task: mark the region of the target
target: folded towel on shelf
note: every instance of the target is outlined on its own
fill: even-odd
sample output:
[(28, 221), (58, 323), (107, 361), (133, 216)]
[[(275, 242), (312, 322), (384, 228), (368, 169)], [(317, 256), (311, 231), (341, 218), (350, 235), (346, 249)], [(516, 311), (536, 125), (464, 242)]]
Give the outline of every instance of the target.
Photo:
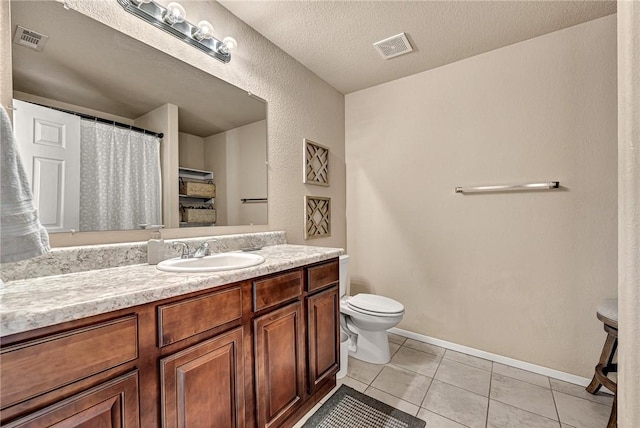
[(36, 209), (34, 207), (31, 189), (23, 166), (19, 156), (17, 144), (9, 117), (4, 107), (0, 106), (0, 211), (1, 215), (0, 228), (0, 263), (14, 262), (38, 256), (50, 251), (48, 233), (39, 221)]

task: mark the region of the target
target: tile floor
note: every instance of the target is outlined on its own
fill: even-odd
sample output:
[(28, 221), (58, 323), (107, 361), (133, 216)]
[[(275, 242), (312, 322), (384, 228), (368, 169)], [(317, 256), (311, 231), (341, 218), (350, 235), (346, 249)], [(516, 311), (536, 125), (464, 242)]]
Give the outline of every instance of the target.
[[(395, 335), (390, 333), (391, 362), (385, 365), (374, 365), (350, 358), (347, 377), (337, 381), (426, 421), (426, 428), (601, 428), (606, 427), (614, 397), (603, 393), (594, 396), (586, 392), (583, 387), (561, 381), (537, 374)], [(293, 428), (298, 428), (328, 399), (329, 394)]]

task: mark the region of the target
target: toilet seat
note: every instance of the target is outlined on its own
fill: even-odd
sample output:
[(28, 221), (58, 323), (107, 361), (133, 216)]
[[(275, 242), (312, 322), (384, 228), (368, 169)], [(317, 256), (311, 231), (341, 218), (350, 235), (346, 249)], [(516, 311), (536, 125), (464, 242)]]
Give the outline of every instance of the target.
[(396, 316), (404, 313), (404, 306), (400, 303), (392, 299), (383, 296), (361, 293), (348, 299), (346, 303), (354, 311), (369, 315), (378, 316)]

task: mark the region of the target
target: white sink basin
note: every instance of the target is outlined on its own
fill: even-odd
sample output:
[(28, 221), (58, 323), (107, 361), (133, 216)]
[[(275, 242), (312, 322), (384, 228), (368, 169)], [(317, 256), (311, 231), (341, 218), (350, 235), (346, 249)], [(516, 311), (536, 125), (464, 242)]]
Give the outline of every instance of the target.
[(265, 261), (264, 257), (256, 254), (246, 253), (221, 253), (199, 258), (191, 258), (187, 259), (175, 258), (162, 261), (157, 266), (158, 270), (171, 272), (211, 272), (222, 271), (245, 268), (259, 265)]

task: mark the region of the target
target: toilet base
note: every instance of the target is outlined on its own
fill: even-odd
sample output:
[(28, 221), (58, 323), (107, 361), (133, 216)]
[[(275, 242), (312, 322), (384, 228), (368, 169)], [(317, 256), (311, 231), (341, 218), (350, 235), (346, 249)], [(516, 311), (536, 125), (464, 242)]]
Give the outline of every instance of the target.
[(349, 355), (357, 359), (374, 364), (387, 364), (391, 359), (387, 330), (377, 331), (368, 331), (360, 329), (357, 335), (356, 351), (354, 352), (350, 350)]

